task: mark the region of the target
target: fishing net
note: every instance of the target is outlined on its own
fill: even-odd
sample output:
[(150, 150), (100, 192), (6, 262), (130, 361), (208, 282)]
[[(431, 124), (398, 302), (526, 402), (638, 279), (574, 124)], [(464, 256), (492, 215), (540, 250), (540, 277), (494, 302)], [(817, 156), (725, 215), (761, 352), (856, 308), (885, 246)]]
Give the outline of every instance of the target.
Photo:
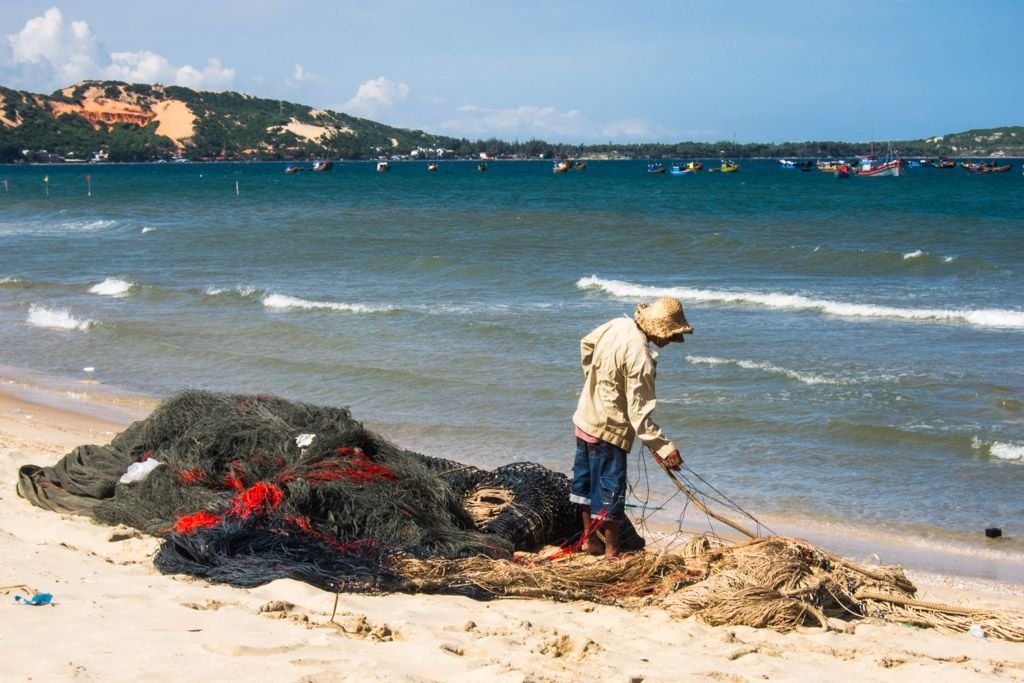
[[(248, 396), (187, 390), (161, 403), (147, 419), (132, 424), (105, 446), (81, 446), (52, 467), (24, 466), (19, 474), (18, 493), (46, 509), (90, 515), (103, 523), (126, 525), (166, 539), (155, 561), (163, 572), (188, 573), (242, 586), (255, 585), (288, 575), (327, 588), (388, 587), (386, 564), (392, 557), (447, 558), (473, 557), (509, 558), (515, 550), (533, 550), (550, 543), (567, 543), (580, 532), (579, 514), (568, 501), (569, 479), (536, 463), (516, 462), (490, 471), (401, 449), (355, 421), (347, 409), (306, 404), (268, 395)], [(123, 480), (131, 465), (150, 462), (160, 464), (138, 481)], [(643, 548), (643, 541), (630, 525), (629, 548)]]
[[(830, 628), (830, 620), (873, 618), (961, 631), (980, 624), (993, 636), (1024, 642), (1024, 618), (921, 602), (899, 567), (861, 568), (801, 541), (771, 536), (736, 545), (698, 535), (678, 553), (629, 552), (613, 563), (577, 551), (583, 543), (578, 507), (569, 503), (568, 477), (534, 463), (516, 462), (490, 470), (404, 450), (363, 427), (346, 409), (313, 405), (274, 397), (185, 391), (161, 403), (149, 417), (130, 426), (105, 446), (79, 446), (52, 467), (23, 466), (19, 472), (18, 493), (44, 509), (88, 515), (104, 523), (126, 525), (164, 538), (154, 563), (164, 573), (182, 573), (246, 588), (281, 578), (293, 578), (330, 591), (393, 591), (461, 594), (480, 599), (514, 596), (598, 602), (636, 608), (657, 606), (679, 617), (693, 616), (711, 624), (740, 624), (786, 631), (803, 625)], [(623, 551), (643, 550), (645, 541), (627, 521), (619, 537)]]

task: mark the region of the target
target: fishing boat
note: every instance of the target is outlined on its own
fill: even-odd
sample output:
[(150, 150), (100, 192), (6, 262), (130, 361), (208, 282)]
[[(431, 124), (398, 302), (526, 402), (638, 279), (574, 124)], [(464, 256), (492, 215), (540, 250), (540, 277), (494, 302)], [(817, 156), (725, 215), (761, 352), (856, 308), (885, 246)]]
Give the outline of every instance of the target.
[(931, 167), (944, 169), (955, 168), (956, 162), (948, 158), (944, 157), (940, 157), (940, 158), (931, 162)]
[(295, 174), (301, 172), (301, 167), (294, 165), (288, 165), (284, 170), (284, 174)]
[(573, 166), (573, 162), (568, 160), (557, 160), (553, 162), (553, 169), (552, 169), (554, 173), (565, 173), (571, 170)]
[(778, 162), (781, 168), (788, 170), (793, 170), (808, 171), (813, 170), (814, 166), (813, 162), (809, 160), (801, 160), (779, 159)]
[(702, 170), (703, 166), (702, 162), (698, 161), (691, 161), (687, 163), (677, 162), (670, 167), (670, 173), (674, 175), (679, 175), (694, 174)]
[(376, 166), (376, 172), (386, 172), (390, 171), (390, 163), (386, 160), (379, 160)]
[(311, 170), (320, 172), (324, 172), (332, 170), (333, 166), (333, 161), (320, 161), (318, 160), (313, 163)]
[(437, 171), (439, 165), (435, 164), (428, 164), (427, 169), (428, 172), (432, 172)]
[(730, 160), (722, 160), (719, 167), (710, 169), (710, 172), (733, 173), (739, 172), (740, 168), (739, 164)]
[(881, 160), (877, 155), (868, 155), (861, 157), (855, 175), (869, 177), (887, 177), (891, 176), (898, 177), (903, 174), (904, 162), (900, 159)]
[(587, 166), (587, 162), (583, 161), (577, 160), (574, 165), (576, 169), (581, 170), (585, 170)]
[(868, 155), (861, 158), (855, 173), (859, 176), (872, 177), (898, 177), (902, 175), (904, 165), (901, 159), (883, 160), (874, 155)]
[(1002, 173), (1012, 171), (1012, 163), (1008, 164), (997, 165), (995, 162), (988, 162), (975, 165), (967, 170), (971, 173), (977, 174), (988, 173)]
[(890, 142), (884, 159), (873, 153), (858, 156), (859, 161), (855, 172), (857, 176), (874, 177), (898, 177), (903, 175), (906, 164), (903, 160), (894, 157), (892, 146)]
[(834, 172), (834, 176), (838, 179), (848, 179), (850, 176), (850, 167), (846, 164), (839, 164), (836, 168)]
[(660, 163), (649, 163), (647, 167), (647, 173), (662, 174), (666, 172), (664, 164)]
[(481, 172), (485, 172), (487, 169), (487, 165), (485, 162), (482, 162), (478, 163), (478, 171)]
[(819, 171), (829, 173), (835, 173), (839, 166), (847, 166), (848, 164), (843, 160), (820, 160), (816, 163), (816, 167)]

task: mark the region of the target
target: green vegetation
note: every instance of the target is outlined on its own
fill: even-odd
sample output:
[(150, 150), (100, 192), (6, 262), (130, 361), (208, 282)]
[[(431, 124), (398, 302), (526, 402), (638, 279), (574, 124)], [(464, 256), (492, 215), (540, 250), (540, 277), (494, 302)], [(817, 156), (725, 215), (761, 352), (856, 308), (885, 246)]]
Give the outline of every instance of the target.
[[(871, 143), (827, 141), (773, 143), (697, 142), (581, 145), (553, 144), (538, 139), (510, 142), (493, 138), (482, 140), (459, 139), (394, 127), (332, 111), (319, 111), (305, 105), (259, 98), (233, 92), (205, 92), (182, 87), (90, 80), (46, 96), (0, 87), (0, 164), (28, 160), (88, 160), (100, 152), (110, 161), (149, 161), (180, 154), (191, 159), (233, 159), (300, 160), (317, 158), (362, 159), (417, 153), (427, 156), (442, 148), (447, 156), (475, 158), (482, 152), (493, 158), (724, 158), (781, 157), (808, 158), (849, 157), (869, 151)], [(969, 131), (921, 140), (893, 141), (894, 152), (903, 157), (977, 157), (998, 154), (1024, 157), (1024, 125)], [(177, 142), (157, 133), (156, 121), (93, 121), (78, 113), (59, 113), (59, 107), (82, 105), (89, 93), (145, 111), (165, 100), (183, 101), (196, 117), (193, 136)], [(309, 138), (297, 133), (294, 124), (323, 127), (323, 135)], [(887, 141), (875, 141), (875, 150), (883, 150)]]

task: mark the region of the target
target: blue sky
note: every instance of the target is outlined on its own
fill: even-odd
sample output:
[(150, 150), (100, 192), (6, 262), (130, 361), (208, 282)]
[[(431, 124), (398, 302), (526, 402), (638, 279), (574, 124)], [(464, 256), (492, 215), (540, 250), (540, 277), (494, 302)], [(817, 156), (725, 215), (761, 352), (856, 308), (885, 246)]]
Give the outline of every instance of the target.
[(459, 137), (578, 143), (712, 141), (758, 142), (913, 139), (977, 128), (1024, 124), (1024, 0), (760, 0), (520, 1), (509, 3), (463, 0), (265, 0), (57, 1), (4, 0), (0, 24), (0, 85), (44, 94), (83, 79), (109, 79), (233, 91), (342, 111), (392, 125)]

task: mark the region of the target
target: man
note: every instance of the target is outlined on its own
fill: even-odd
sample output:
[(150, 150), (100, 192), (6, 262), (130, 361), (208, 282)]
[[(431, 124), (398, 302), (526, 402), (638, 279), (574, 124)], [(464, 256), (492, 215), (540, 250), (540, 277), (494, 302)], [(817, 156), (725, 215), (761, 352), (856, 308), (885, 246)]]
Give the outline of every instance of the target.
[[(585, 380), (573, 419), (577, 443), (569, 501), (580, 505), (586, 551), (595, 555), (618, 556), (620, 533), (625, 518), (626, 458), (637, 436), (668, 468), (678, 470), (682, 462), (679, 451), (651, 418), (656, 404), (655, 385), (657, 353), (648, 346), (651, 342), (660, 349), (672, 342), (684, 342), (683, 335), (693, 333), (679, 301), (671, 297), (662, 297), (651, 303), (637, 305), (632, 321), (626, 316), (604, 323), (581, 339), (581, 362)], [(599, 526), (603, 533), (603, 545), (594, 532)]]

